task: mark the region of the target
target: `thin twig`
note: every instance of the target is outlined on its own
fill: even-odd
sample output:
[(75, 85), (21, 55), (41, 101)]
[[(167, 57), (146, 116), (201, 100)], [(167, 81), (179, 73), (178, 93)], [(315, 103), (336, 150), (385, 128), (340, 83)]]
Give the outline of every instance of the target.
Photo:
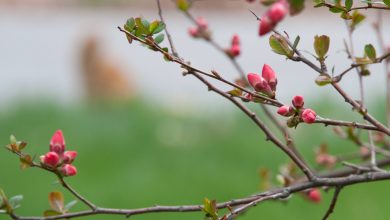
[(165, 25), (164, 29), (168, 39), (172, 53), (174, 56), (178, 57), (178, 55), (177, 51), (174, 46), (172, 38), (167, 28), (167, 26), (165, 22), (163, 17), (162, 12), (160, 1), (161, 0), (156, 0), (158, 9), (158, 12), (160, 19)]
[(333, 197), (330, 205), (326, 213), (325, 212), (325, 216), (321, 219), (324, 220), (328, 219), (328, 218), (333, 212), (339, 196), (340, 191), (341, 193), (342, 187), (335, 187), (335, 189)]

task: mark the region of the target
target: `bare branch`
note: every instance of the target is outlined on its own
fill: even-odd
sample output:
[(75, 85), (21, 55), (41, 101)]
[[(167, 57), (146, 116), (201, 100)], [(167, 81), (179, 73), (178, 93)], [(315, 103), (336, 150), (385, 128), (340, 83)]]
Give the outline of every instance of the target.
[(336, 187), (334, 193), (331, 203), (326, 213), (325, 212), (325, 216), (321, 219), (324, 220), (328, 219), (328, 218), (333, 212), (339, 196), (340, 190), (341, 192), (342, 187)]

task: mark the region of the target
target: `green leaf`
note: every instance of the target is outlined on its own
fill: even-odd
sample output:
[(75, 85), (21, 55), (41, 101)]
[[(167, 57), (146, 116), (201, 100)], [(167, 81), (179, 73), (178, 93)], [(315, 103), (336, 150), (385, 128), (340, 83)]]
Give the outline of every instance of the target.
[(16, 209), (20, 207), (20, 203), (23, 199), (23, 195), (16, 195), (9, 199), (9, 201), (8, 201), (12, 209)]
[(353, 0), (345, 0), (345, 6), (347, 10), (350, 10), (352, 8), (353, 4)]
[(14, 135), (10, 135), (10, 144), (15, 144), (16, 146), (17, 141), (16, 137)]
[(155, 30), (151, 33), (156, 34), (160, 32), (165, 28), (165, 24), (162, 22), (160, 22), (156, 29), (153, 29)]
[(58, 212), (54, 210), (48, 210), (44, 211), (43, 215), (46, 217), (53, 216), (61, 215), (63, 213), (59, 212)]
[(124, 26), (124, 29), (130, 32), (134, 29), (135, 25), (135, 19), (133, 18), (129, 18)]
[(293, 45), (292, 49), (293, 47), (294, 51), (296, 49), (298, 45), (300, 40), (300, 36), (298, 35), (295, 39)]
[(269, 39), (269, 43), (273, 51), (278, 54), (284, 55), (290, 58), (291, 57), (293, 56), (294, 52), (289, 48), (288, 44), (284, 38), (278, 35), (271, 35)]
[(218, 220), (218, 216), (217, 212), (216, 201), (214, 200), (211, 201), (207, 198), (205, 198), (204, 201), (204, 206), (203, 210), (206, 214), (206, 217), (210, 217), (213, 220)]
[(53, 210), (57, 212), (62, 213), (64, 212), (64, 198), (62, 193), (58, 191), (54, 192), (49, 193), (49, 202), (52, 209)]
[(66, 204), (64, 208), (65, 212), (68, 212), (73, 206), (77, 204), (77, 200), (74, 200), (72, 201), (67, 204)]
[(350, 26), (352, 30), (354, 30), (356, 26), (362, 22), (362, 21), (367, 17), (356, 10), (352, 13), (351, 18), (351, 22)]
[(150, 22), (149, 28), (149, 32), (152, 33), (154, 32), (157, 27), (158, 27), (161, 22), (157, 20), (153, 21), (151, 24)]
[(330, 41), (329, 37), (325, 35), (320, 36), (316, 35), (314, 41), (314, 48), (317, 55), (319, 59), (323, 60), (328, 51), (329, 47)]
[(154, 41), (158, 44), (159, 44), (163, 41), (165, 37), (163, 33), (160, 34), (154, 38)]
[(383, 0), (383, 3), (388, 6), (390, 6), (390, 0)]
[(305, 5), (305, 0), (288, 0), (290, 7), (290, 15), (295, 15), (299, 13), (303, 10), (305, 6), (304, 3)]
[(330, 11), (334, 13), (340, 13), (345, 11), (345, 9), (341, 7), (335, 6), (333, 6), (329, 8), (329, 12)]
[(189, 1), (187, 0), (176, 0), (176, 4), (177, 8), (183, 11), (187, 11), (189, 9), (190, 5)]
[(315, 81), (316, 84), (320, 86), (324, 86), (332, 82), (332, 80), (329, 76), (323, 75), (321, 75), (317, 77)]
[(236, 97), (240, 97), (242, 94), (242, 90), (238, 89), (239, 88), (235, 88), (232, 90), (228, 91), (229, 94)]
[(135, 35), (139, 37), (140, 36), (145, 35), (149, 35), (150, 31), (149, 33), (149, 23), (144, 22), (147, 21), (139, 17), (135, 19), (136, 27), (137, 28), (136, 31)]
[(367, 56), (371, 61), (375, 61), (376, 57), (376, 51), (373, 45), (371, 44), (367, 44), (364, 49), (365, 51), (365, 53)]

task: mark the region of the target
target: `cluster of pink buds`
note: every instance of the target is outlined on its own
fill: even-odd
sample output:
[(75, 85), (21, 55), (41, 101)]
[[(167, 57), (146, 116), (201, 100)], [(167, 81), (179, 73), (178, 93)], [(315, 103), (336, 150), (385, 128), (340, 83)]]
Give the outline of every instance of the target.
[(226, 49), (225, 51), (230, 57), (234, 58), (238, 56), (238, 54), (239, 56), (241, 51), (240, 48), (240, 39), (238, 35), (237, 34), (233, 35), (230, 48)]
[(317, 188), (313, 188), (311, 189), (307, 192), (306, 197), (309, 201), (316, 203), (320, 203), (322, 199), (322, 196), (320, 190)]
[(77, 170), (75, 166), (71, 165), (77, 155), (77, 151), (65, 151), (66, 146), (65, 145), (65, 141), (61, 130), (57, 130), (52, 137), (50, 141), (50, 152), (40, 157), (42, 165), (48, 168), (53, 170), (57, 170), (64, 176), (72, 176), (77, 174)]
[(271, 7), (267, 10), (266, 14), (262, 16), (260, 23), (259, 31), (259, 35), (262, 36), (268, 33), (285, 17), (288, 12), (289, 5), (288, 4), (286, 0), (279, 0), (279, 1), (271, 5)]
[(202, 17), (198, 17), (196, 20), (196, 27), (190, 27), (188, 30), (188, 32), (192, 37), (197, 38), (209, 38), (208, 25), (208, 23), (206, 19)]
[(256, 90), (254, 91), (260, 92), (272, 98), (275, 98), (275, 96), (277, 81), (276, 75), (274, 71), (269, 65), (265, 64), (264, 65), (262, 71), (262, 75), (260, 76), (259, 74), (253, 73), (249, 73), (247, 76), (249, 84)]
[(299, 116), (298, 119), (299, 119), (306, 123), (310, 124), (315, 122), (316, 118), (316, 114), (312, 109), (304, 108), (303, 109), (304, 103), (304, 98), (301, 96), (294, 96), (292, 100), (292, 102), (293, 106), (286, 105), (280, 106), (277, 112), (280, 115), (287, 117), (293, 116), (291, 122), (293, 122), (293, 128), (300, 121), (298, 121), (293, 120)]

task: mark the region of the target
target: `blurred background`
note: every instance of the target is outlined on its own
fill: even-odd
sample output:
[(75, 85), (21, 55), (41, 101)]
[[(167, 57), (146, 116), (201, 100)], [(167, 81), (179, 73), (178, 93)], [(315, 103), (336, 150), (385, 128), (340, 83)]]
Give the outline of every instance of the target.
[[(129, 17), (142, 16), (150, 20), (158, 19), (155, 1), (127, 0), (107, 1), (103, 0), (67, 1), (32, 0), (0, 0), (0, 139), (0, 143), (7, 144), (10, 133), (28, 142), (27, 152), (39, 156), (47, 151), (50, 137), (58, 128), (64, 131), (68, 149), (80, 152), (76, 162), (79, 174), (68, 179), (74, 188), (99, 206), (122, 208), (134, 208), (155, 205), (199, 204), (206, 197), (220, 201), (247, 196), (260, 190), (259, 169), (269, 167), (275, 177), (280, 166), (289, 161), (276, 147), (264, 141), (264, 135), (229, 102), (211, 92), (191, 76), (183, 77), (179, 66), (163, 61), (162, 56), (134, 43), (130, 45), (116, 27), (122, 26)], [(248, 8), (260, 15), (267, 9), (257, 2), (250, 4), (243, 0), (204, 0), (195, 2), (192, 12), (195, 16), (203, 16), (208, 20), (214, 39), (228, 48), (232, 34), (238, 33), (242, 40), (242, 53), (237, 60), (247, 72), (260, 72), (264, 63), (271, 65), (278, 75), (278, 99), (288, 104), (294, 95), (304, 95), (308, 105), (324, 117), (360, 121), (359, 117), (350, 113), (350, 107), (329, 87), (319, 87), (313, 82), (317, 75), (307, 66), (286, 60), (269, 49), (267, 37), (258, 38), (258, 25)], [(343, 48), (347, 30), (344, 20), (324, 9), (315, 9), (308, 3), (306, 11), (297, 16), (289, 17), (278, 26), (279, 30), (286, 31), (292, 37), (301, 36), (299, 47), (310, 59), (315, 34), (326, 34), (332, 39), (327, 64), (338, 73), (350, 65)], [(18, 159), (5, 150), (0, 153), (0, 186), (9, 196), (23, 193), (24, 199), (18, 215), (40, 215), (49, 207), (47, 196), (50, 191), (64, 191), (67, 201), (73, 200), (55, 181), (55, 177), (36, 169), (19, 170)], [(190, 38), (186, 31), (193, 24), (168, 0), (162, 0), (164, 17), (180, 55), (194, 65), (206, 71), (214, 69), (231, 81), (238, 76), (229, 60), (205, 42)], [(354, 185), (342, 191), (333, 219), (366, 219), (364, 214), (370, 213), (371, 219), (387, 219), (388, 182)], [(326, 210), (332, 195), (324, 193), (324, 201), (319, 204), (311, 204), (297, 194), (287, 202), (266, 202), (246, 213), (240, 219), (320, 219)], [(332, 129), (317, 125), (300, 125), (293, 133), (299, 148), (313, 165), (315, 149), (322, 143), (328, 143), (331, 153), (344, 153), (356, 150), (354, 145), (333, 135)], [(364, 82), (369, 111), (384, 123), (385, 89), (384, 69), (382, 65), (370, 66), (371, 74)], [(354, 33), (356, 55), (363, 55), (363, 45), (370, 43), (377, 47), (377, 54), (382, 54), (372, 24), (378, 16), (372, 11), (364, 11), (368, 18)], [(202, 213), (154, 214), (131, 217), (135, 219), (202, 219)], [(351, 72), (341, 84), (354, 98), (359, 96), (357, 75)], [(121, 219), (121, 216), (95, 216), (84, 219)], [(390, 29), (384, 28), (384, 39), (390, 44)], [(73, 210), (81, 210), (85, 208), (80, 202)], [(385, 12), (382, 20), (389, 21), (390, 14)], [(257, 105), (251, 107), (263, 117)]]

